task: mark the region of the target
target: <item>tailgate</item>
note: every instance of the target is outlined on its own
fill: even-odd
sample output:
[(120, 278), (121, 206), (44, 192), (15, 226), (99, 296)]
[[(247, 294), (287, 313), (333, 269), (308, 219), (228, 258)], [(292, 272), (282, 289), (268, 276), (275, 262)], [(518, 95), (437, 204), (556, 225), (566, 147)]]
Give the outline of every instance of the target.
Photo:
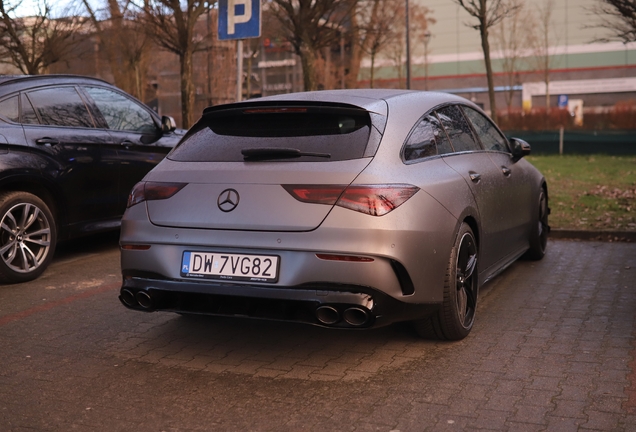
[(267, 162), (247, 163), (243, 162), (221, 163), (195, 162), (179, 163), (166, 161), (145, 180), (153, 181), (187, 183), (185, 187), (169, 199), (148, 201), (147, 208), (151, 222), (160, 226), (191, 228), (268, 231), (310, 231), (319, 226), (331, 210), (331, 205), (303, 203), (291, 196), (281, 185), (288, 184), (316, 184), (349, 185), (368, 164), (371, 158), (323, 163), (293, 162)]

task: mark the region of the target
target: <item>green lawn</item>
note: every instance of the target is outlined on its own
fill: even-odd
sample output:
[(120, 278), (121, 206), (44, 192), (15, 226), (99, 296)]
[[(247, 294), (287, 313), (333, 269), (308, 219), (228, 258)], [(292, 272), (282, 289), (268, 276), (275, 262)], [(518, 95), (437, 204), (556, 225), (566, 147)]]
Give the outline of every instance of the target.
[(539, 169), (547, 179), (551, 211), (550, 226), (555, 229), (599, 230), (610, 231), (629, 231), (636, 232), (636, 156), (614, 156), (600, 155), (578, 156), (554, 156), (530, 156), (526, 159)]

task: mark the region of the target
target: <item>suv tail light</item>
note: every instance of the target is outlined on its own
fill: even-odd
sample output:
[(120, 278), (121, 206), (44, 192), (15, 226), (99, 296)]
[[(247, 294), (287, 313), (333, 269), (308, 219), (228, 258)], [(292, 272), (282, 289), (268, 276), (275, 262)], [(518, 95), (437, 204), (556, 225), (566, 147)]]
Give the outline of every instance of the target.
[(335, 205), (374, 216), (382, 216), (397, 208), (415, 194), (420, 188), (407, 184), (383, 184), (381, 185), (283, 185), (281, 186), (296, 199), (302, 202), (320, 204)]
[(127, 208), (131, 207), (144, 201), (151, 200), (155, 200), (168, 199), (174, 195), (184, 187), (187, 185), (184, 183), (173, 183), (151, 182), (138, 182), (133, 188), (128, 197)]

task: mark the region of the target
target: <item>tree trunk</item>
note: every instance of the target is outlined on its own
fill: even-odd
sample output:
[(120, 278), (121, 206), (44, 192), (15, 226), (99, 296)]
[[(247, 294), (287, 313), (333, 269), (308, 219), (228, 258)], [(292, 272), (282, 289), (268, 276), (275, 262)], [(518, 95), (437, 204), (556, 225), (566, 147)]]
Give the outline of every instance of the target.
[[(110, 27), (108, 31), (110, 35), (106, 34), (107, 31), (104, 30), (101, 23), (97, 24), (97, 20), (92, 13), (94, 23), (98, 29), (98, 33), (101, 44), (105, 49), (110, 68), (116, 85), (125, 91), (139, 97), (131, 91), (133, 88), (129, 74), (130, 70), (126, 71), (121, 63), (126, 47), (120, 45), (120, 43), (126, 43), (126, 37), (123, 31), (123, 17), (119, 5), (116, 0), (108, 0), (108, 8), (110, 16)], [(89, 7), (88, 1), (84, 0), (84, 4)]]
[(30, 62), (25, 62), (25, 70), (21, 67), (18, 68), (24, 73), (28, 75), (38, 75), (44, 72), (40, 69), (43, 69), (38, 65), (40, 64), (34, 64)]
[(253, 54), (254, 56), (253, 50), (248, 58), (247, 66), (246, 81), (246, 99), (250, 99), (251, 97), (251, 75), (253, 59)]
[(370, 76), (370, 88), (374, 88), (374, 69), (375, 57), (375, 53), (372, 53), (371, 56)]
[[(357, 6), (353, 10), (351, 16), (350, 47), (350, 55), (344, 58), (348, 58), (348, 70), (345, 76), (345, 88), (358, 88), (358, 77), (360, 70), (360, 66), (362, 58), (362, 49), (360, 45), (360, 35), (359, 33), (357, 16), (356, 12)], [(344, 49), (344, 44), (341, 44), (341, 49)]]
[(180, 57), (180, 76), (181, 92), (182, 114), (182, 128), (187, 129), (192, 125), (192, 121), (194, 104), (194, 88), (192, 80), (192, 73), (193, 69), (192, 60), (192, 54), (191, 50), (186, 50)]
[(544, 72), (544, 79), (546, 87), (546, 96), (545, 94), (546, 100), (546, 113), (549, 114), (551, 109), (550, 102), (550, 94), (549, 85), (550, 81), (549, 72), (549, 67), (546, 63), (546, 66)]
[(303, 75), (304, 91), (312, 91), (317, 90), (317, 78), (315, 66), (316, 60), (316, 54), (314, 50), (310, 48), (304, 44), (301, 47), (299, 55), (301, 59), (301, 62), (303, 70)]
[(480, 27), (481, 40), (485, 63), (488, 86), (489, 98), (491, 114), (491, 117), (494, 122), (497, 123), (497, 115), (495, 99), (494, 87), (493, 74), (490, 55), (490, 49), (488, 39), (488, 30), (483, 22)]

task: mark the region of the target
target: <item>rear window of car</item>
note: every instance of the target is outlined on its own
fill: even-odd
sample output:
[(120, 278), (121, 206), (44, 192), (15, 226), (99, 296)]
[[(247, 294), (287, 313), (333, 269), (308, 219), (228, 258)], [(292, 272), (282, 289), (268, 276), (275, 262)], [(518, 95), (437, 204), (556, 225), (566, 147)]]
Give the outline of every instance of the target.
[[(313, 161), (317, 162), (346, 160), (362, 158), (368, 143), (371, 129), (371, 120), (368, 112), (361, 109), (334, 109), (293, 107), (288, 109), (276, 108), (234, 109), (227, 112), (218, 112), (205, 115), (188, 133), (181, 142), (169, 155), (169, 159), (177, 161), (232, 162), (244, 161), (242, 150), (267, 149), (289, 149), (298, 150), (302, 155), (298, 157), (268, 157), (260, 160), (301, 161)], [(307, 156), (306, 153), (319, 153), (321, 157)]]

